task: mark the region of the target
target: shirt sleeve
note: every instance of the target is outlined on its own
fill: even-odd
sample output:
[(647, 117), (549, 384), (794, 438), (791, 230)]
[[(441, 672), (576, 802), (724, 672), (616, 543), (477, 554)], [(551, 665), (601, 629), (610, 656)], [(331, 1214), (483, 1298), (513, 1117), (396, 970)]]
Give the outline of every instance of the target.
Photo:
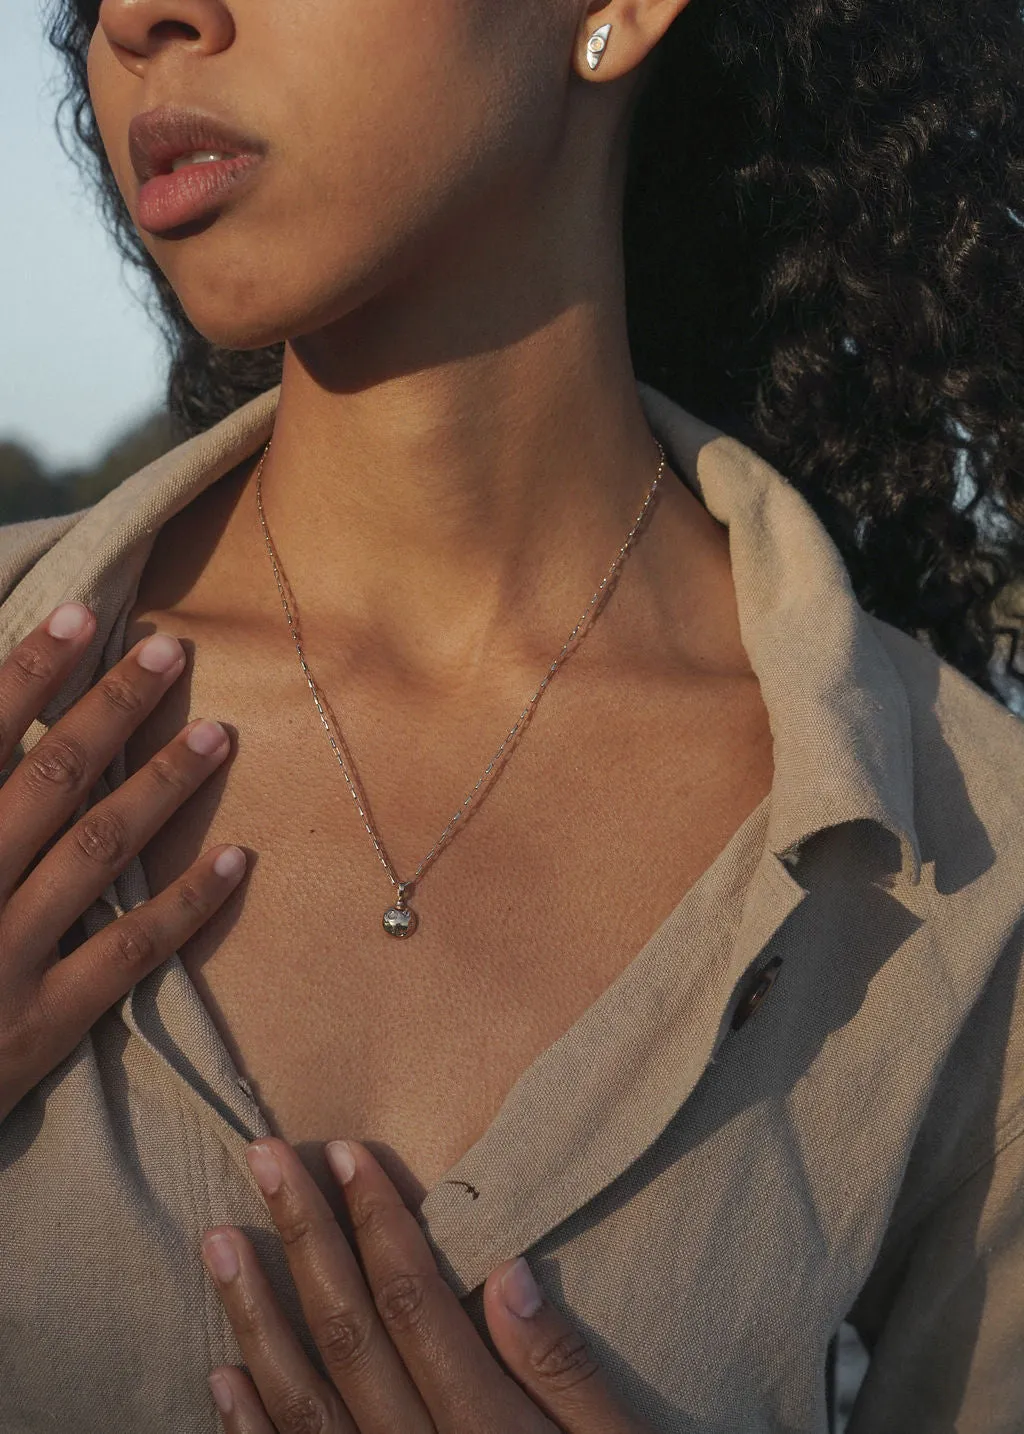
[(847, 1434), (1024, 1434), (1024, 1110), (997, 1135), (994, 1155), (966, 1176), (928, 1213), (881, 1255), (847, 1319), (858, 1330), (871, 1358), (852, 1409)]

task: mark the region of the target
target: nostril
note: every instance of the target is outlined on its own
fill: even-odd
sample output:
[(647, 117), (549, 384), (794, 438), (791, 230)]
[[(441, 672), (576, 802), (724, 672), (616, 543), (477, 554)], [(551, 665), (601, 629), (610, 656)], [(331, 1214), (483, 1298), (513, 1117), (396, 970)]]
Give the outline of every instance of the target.
[(182, 39), (193, 41), (200, 38), (200, 33), (197, 28), (184, 22), (172, 21), (161, 21), (151, 27), (150, 34), (152, 38), (161, 41), (165, 40)]

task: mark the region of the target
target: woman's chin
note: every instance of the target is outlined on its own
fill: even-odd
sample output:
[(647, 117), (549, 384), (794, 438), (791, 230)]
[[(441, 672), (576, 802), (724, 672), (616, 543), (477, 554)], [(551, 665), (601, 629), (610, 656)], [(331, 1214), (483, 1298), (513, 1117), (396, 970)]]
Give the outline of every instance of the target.
[(294, 317), (275, 312), (265, 312), (248, 305), (244, 308), (233, 306), (227, 311), (217, 305), (205, 302), (193, 306), (182, 304), (192, 325), (207, 342), (219, 348), (231, 350), (256, 350), (278, 344), (295, 332), (296, 324)]
[(204, 326), (192, 322), (202, 336), (212, 345), (220, 349), (240, 351), (253, 351), (273, 346), (282, 342), (288, 337), (288, 333), (273, 329), (259, 329), (224, 326)]
[(211, 344), (223, 349), (252, 350), (267, 347), (314, 332), (333, 322), (357, 305), (346, 284), (330, 285), (327, 293), (292, 285), (292, 292), (288, 292), (288, 275), (276, 281), (272, 276), (261, 282), (229, 283), (207, 276), (201, 283), (173, 284), (180, 303), (193, 327)]

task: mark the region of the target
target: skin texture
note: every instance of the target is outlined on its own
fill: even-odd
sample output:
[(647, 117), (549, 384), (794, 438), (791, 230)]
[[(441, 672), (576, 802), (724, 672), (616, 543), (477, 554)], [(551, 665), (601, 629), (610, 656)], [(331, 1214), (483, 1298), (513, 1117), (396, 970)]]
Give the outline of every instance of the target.
[[(204, 222), (144, 238), (198, 330), (215, 343), (242, 349), (287, 340), (282, 394), (262, 488), (267, 519), (301, 613), (302, 638), (324, 692), (343, 695), (343, 731), (399, 869), (410, 873), (473, 783), (571, 630), (636, 517), (659, 460), (637, 397), (627, 341), (619, 235), (627, 112), (645, 60), (686, 0), (630, 0), (589, 7), (576, 0), (431, 0), (417, 8), (312, 0), (300, 8), (250, 0), (103, 0), (89, 58), (90, 91), (112, 166), (133, 215), (137, 191), (126, 139), (132, 117), (164, 103), (205, 109), (260, 137), (269, 148), (257, 177)], [(161, 530), (144, 573), (127, 636), (172, 630), (190, 655), (183, 684), (127, 744), (131, 773), (190, 716), (217, 715), (236, 738), (230, 762), (142, 853), (151, 888), (160, 889), (210, 838), (245, 844), (253, 877), (180, 952), (238, 1065), (338, 1222), (351, 1235), (350, 1214), (323, 1162), (323, 1140), (343, 1134), (368, 1142), (403, 1200), (414, 1205), (485, 1129), (519, 1074), (607, 988), (770, 787), (772, 763), (766, 716), (740, 637), (725, 533), (668, 470), (648, 527), (593, 632), (549, 689), (511, 766), (431, 873), (430, 917), (413, 939), (416, 959), (398, 963), (379, 922), (390, 893), (308, 702), (262, 548), (249, 461), (215, 485)], [(631, 1430), (603, 1395), (572, 1428)], [(603, 22), (614, 37), (598, 71), (586, 67), (585, 40)], [(508, 1428), (503, 1405), (477, 1403), (472, 1428)], [(495, 894), (493, 925), (480, 937), (480, 892)]]
[[(493, 646), (506, 655), (534, 637), (562, 642), (567, 596), (585, 590), (595, 550), (615, 552), (650, 480), (656, 455), (636, 397), (626, 338), (618, 237), (625, 113), (643, 61), (679, 9), (680, 0), (587, 7), (574, 0), (432, 0), (412, 13), (392, 0), (365, 6), (321, 0), (297, 10), (253, 0), (104, 0), (89, 57), (90, 90), (108, 154), (130, 210), (138, 188), (128, 157), (127, 128), (132, 116), (164, 103), (190, 104), (234, 120), (270, 145), (259, 180), (198, 233), (143, 236), (197, 328), (216, 343), (242, 348), (290, 340), (274, 446), (264, 477), (266, 511), (292, 579), (318, 573), (323, 611), (364, 633), (385, 667), (398, 661), (424, 675)], [(584, 60), (586, 36), (602, 22), (613, 22), (614, 43), (593, 75)]]

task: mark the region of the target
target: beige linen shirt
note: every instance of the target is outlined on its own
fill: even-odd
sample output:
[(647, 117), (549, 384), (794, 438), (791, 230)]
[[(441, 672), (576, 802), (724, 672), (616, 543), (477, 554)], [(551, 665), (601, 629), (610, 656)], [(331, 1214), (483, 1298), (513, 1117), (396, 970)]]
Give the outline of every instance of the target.
[[(848, 1314), (873, 1355), (852, 1414), (849, 1434), (1022, 1434), (1024, 1412), (1024, 724), (923, 646), (859, 608), (837, 550), (810, 507), (781, 475), (747, 448), (641, 384), (640, 398), (673, 466), (728, 532), (742, 636), (770, 715), (776, 769), (771, 791), (606, 992), (518, 1078), (490, 1128), (426, 1195), (418, 1215), (443, 1271), (482, 1330), (481, 1282), (499, 1261), (525, 1252), (545, 1292), (585, 1331), (623, 1396), (663, 1434), (825, 1434), (830, 1424), (827, 1368), (835, 1334)], [(219, 1434), (205, 1375), (216, 1363), (243, 1363), (229, 1321), (199, 1256), (202, 1231), (224, 1221), (246, 1230), (312, 1356), (279, 1241), (242, 1155), (246, 1143), (271, 1132), (177, 954), (132, 988), (0, 1125), (0, 1429), (5, 1434)], [(26, 750), (123, 653), (125, 623), (158, 528), (267, 439), (279, 392), (273, 389), (143, 470), (85, 512), (0, 530), (0, 658), (62, 599), (79, 598), (99, 614), (88, 658), (24, 739)], [(86, 915), (90, 933), (149, 896), (138, 859)], [(126, 778), (122, 752), (90, 798), (96, 801)]]

